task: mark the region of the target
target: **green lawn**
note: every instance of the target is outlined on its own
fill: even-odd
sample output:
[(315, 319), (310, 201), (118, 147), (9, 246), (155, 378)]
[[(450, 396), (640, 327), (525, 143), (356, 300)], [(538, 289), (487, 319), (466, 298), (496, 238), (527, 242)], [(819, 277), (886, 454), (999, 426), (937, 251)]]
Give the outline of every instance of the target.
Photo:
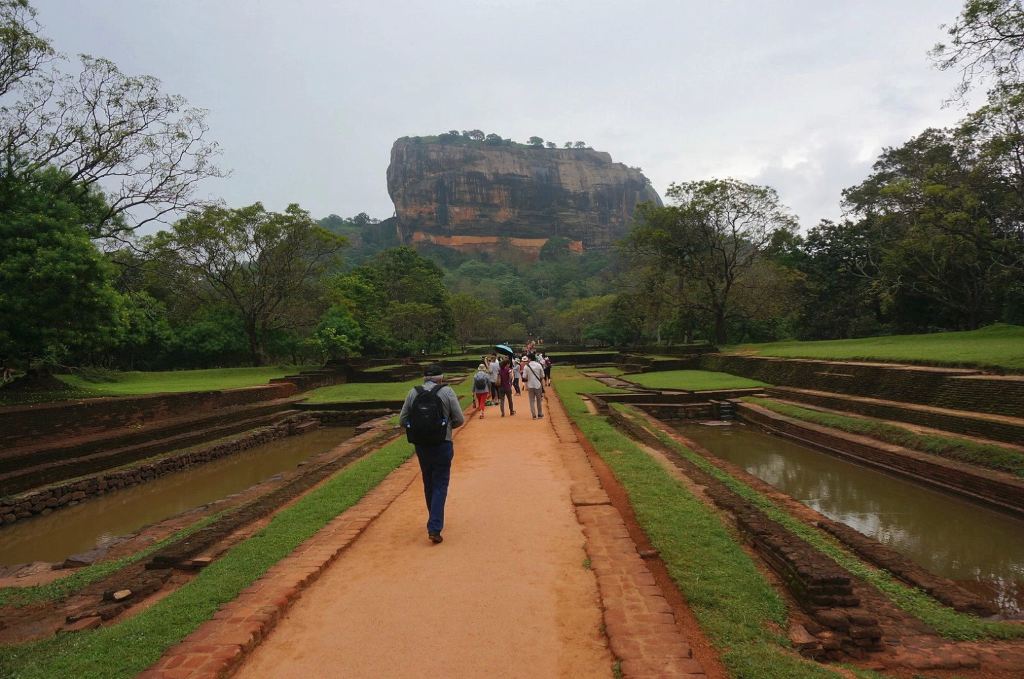
[(669, 371), (649, 372), (626, 376), (625, 378), (649, 388), (656, 389), (676, 389), (696, 391), (703, 390), (734, 389), (767, 386), (762, 382), (721, 372), (697, 370), (673, 370)]
[(303, 368), (294, 366), (262, 367), (143, 372), (107, 372), (88, 377), (80, 375), (60, 375), (60, 379), (75, 388), (94, 395), (103, 396), (136, 395), (155, 393), (214, 390), (235, 388), (267, 384), (270, 379), (298, 373)]
[(852, 360), (858, 359), (971, 366), (990, 366), (1013, 370), (1024, 370), (1024, 326), (998, 324), (974, 331), (954, 332), (823, 341), (789, 341), (760, 344), (748, 344), (722, 348), (726, 351), (767, 356)]
[[(423, 384), (422, 378), (419, 377), (399, 382), (349, 383), (318, 388), (310, 392), (307, 402), (315, 403), (350, 402), (372, 400), (403, 400), (411, 388)], [(469, 395), (472, 385), (472, 378), (466, 380), (460, 385), (454, 387), (456, 392), (460, 397)]]

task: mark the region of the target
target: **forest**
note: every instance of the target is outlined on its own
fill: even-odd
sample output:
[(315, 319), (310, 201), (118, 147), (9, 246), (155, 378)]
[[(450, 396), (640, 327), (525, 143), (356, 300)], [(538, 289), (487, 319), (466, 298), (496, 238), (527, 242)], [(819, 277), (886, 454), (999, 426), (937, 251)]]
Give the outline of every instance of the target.
[[(883, 149), (866, 178), (837, 195), (845, 217), (803, 228), (776, 190), (731, 178), (704, 178), (671, 184), (665, 206), (639, 205), (630, 235), (610, 248), (575, 254), (562, 239), (551, 238), (535, 261), (511, 249), (472, 255), (434, 246), (412, 249), (401, 244), (392, 224), (366, 215), (316, 217), (295, 203), (276, 213), (259, 204), (233, 207), (199, 198), (198, 186), (224, 175), (203, 111), (164, 89), (155, 77), (126, 75), (112, 62), (96, 57), (67, 58), (45, 38), (27, 1), (0, 0), (3, 59), (0, 65), (0, 123), (3, 163), (0, 179), (0, 363), (8, 376), (79, 368), (154, 369), (318, 362), (330, 358), (457, 352), (470, 343), (542, 338), (549, 343), (627, 346), (705, 341), (719, 345), (789, 339), (829, 339), (977, 328), (994, 323), (1024, 324), (1024, 88), (1020, 76), (1024, 20), (1019, 3), (969, 3), (931, 55), (937, 67), (963, 71), (963, 82), (952, 100), (984, 86), (986, 101), (948, 129), (924, 129), (900, 145)], [(438, 138), (488, 143), (514, 143), (498, 135), (451, 130)]]

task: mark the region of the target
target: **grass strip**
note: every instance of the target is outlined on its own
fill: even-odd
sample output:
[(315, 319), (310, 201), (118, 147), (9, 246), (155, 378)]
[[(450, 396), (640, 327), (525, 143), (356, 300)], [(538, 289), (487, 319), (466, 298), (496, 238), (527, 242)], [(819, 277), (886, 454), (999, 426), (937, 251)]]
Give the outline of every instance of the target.
[(910, 335), (899, 335), (837, 340), (807, 341), (784, 341), (760, 344), (747, 344), (721, 348), (725, 350), (765, 356), (835, 360), (874, 360), (959, 366), (993, 367), (1018, 371), (1024, 370), (1024, 325), (995, 324), (978, 330)]
[(220, 605), (232, 599), (336, 516), (352, 506), (410, 456), (412, 447), (400, 439), (341, 470), (331, 479), (276, 515), (267, 527), (234, 547), (183, 587), (136, 616), (114, 626), (84, 632), (60, 634), (50, 639), (17, 646), (0, 648), (0, 676), (13, 679), (25, 679), (58, 677), (101, 678), (131, 677), (153, 664), (167, 648), (180, 641), (213, 615)]
[(722, 372), (699, 370), (671, 370), (663, 371), (646, 372), (628, 376), (630, 380), (650, 389), (678, 389), (694, 391), (752, 388), (766, 386), (766, 383)]
[(0, 588), (0, 606), (20, 607), (32, 604), (59, 600), (72, 594), (124, 567), (146, 558), (155, 552), (192, 534), (210, 524), (230, 509), (203, 518), (191, 525), (135, 553), (120, 558), (93, 564), (77, 569), (74, 573), (45, 584), (22, 587), (10, 587)]
[[(310, 391), (306, 403), (324, 403), (387, 400), (403, 401), (412, 388), (423, 384), (423, 377), (417, 377), (402, 381), (393, 381), (358, 383), (347, 383), (323, 387)], [(459, 396), (471, 394), (472, 389), (472, 379), (467, 379), (461, 384), (453, 387)], [(454, 373), (450, 376), (455, 377), (459, 373)]]
[(724, 484), (729, 488), (764, 511), (767, 516), (807, 542), (855, 575), (875, 586), (906, 612), (923, 621), (944, 637), (960, 640), (1024, 638), (1024, 627), (1011, 624), (985, 621), (956, 611), (943, 605), (922, 591), (904, 584), (887, 572), (869, 565), (843, 547), (832, 536), (793, 517), (761, 493), (734, 477), (683, 445), (660, 429), (654, 428), (631, 407), (620, 404), (611, 404), (616, 409), (653, 434), (666, 446)]
[(93, 369), (70, 375), (57, 375), (60, 379), (74, 388), (105, 396), (136, 395), (171, 392), (202, 391), (237, 388), (267, 384), (272, 379), (300, 372), (306, 366), (264, 366), (254, 367), (160, 371), (143, 372), (139, 371), (122, 372)]
[(918, 433), (903, 427), (871, 419), (835, 414), (757, 397), (748, 397), (744, 400), (793, 418), (841, 430), (850, 433), (868, 436), (882, 441), (949, 459), (968, 463), (1024, 477), (1024, 453), (1005, 447), (954, 437)]
[(626, 490), (639, 522), (664, 561), (671, 576), (683, 592), (699, 623), (721, 652), (722, 660), (733, 676), (739, 679), (813, 679), (838, 676), (829, 669), (787, 651), (789, 643), (782, 630), (786, 630), (787, 616), (785, 604), (716, 514), (695, 497), (634, 442), (601, 417), (589, 413), (578, 393), (595, 391), (599, 384), (588, 378), (565, 378), (555, 381), (555, 387), (569, 414), (608, 465)]

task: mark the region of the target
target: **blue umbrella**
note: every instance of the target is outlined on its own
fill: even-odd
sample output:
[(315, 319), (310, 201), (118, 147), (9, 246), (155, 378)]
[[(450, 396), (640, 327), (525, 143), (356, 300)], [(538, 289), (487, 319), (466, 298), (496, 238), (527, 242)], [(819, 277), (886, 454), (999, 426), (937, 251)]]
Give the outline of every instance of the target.
[(507, 345), (502, 344), (495, 345), (496, 352), (497, 351), (510, 357), (514, 357), (515, 353), (512, 348)]

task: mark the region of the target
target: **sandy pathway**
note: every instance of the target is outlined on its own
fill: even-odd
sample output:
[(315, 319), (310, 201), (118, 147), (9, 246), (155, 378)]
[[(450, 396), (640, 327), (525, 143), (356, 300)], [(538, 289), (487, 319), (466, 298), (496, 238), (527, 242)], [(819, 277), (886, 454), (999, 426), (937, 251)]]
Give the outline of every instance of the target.
[(601, 630), (601, 612), (594, 574), (585, 568), (584, 538), (569, 498), (570, 479), (558, 451), (558, 441), (548, 419), (532, 421), (524, 395), (516, 400), (517, 416), (501, 418), (496, 408), (489, 408), (484, 420), (473, 419), (457, 437), (443, 544), (432, 546), (425, 538), (426, 514), (419, 477), (303, 595), (239, 671), (239, 676), (255, 679), (269, 677), (610, 677), (613, 660)]

